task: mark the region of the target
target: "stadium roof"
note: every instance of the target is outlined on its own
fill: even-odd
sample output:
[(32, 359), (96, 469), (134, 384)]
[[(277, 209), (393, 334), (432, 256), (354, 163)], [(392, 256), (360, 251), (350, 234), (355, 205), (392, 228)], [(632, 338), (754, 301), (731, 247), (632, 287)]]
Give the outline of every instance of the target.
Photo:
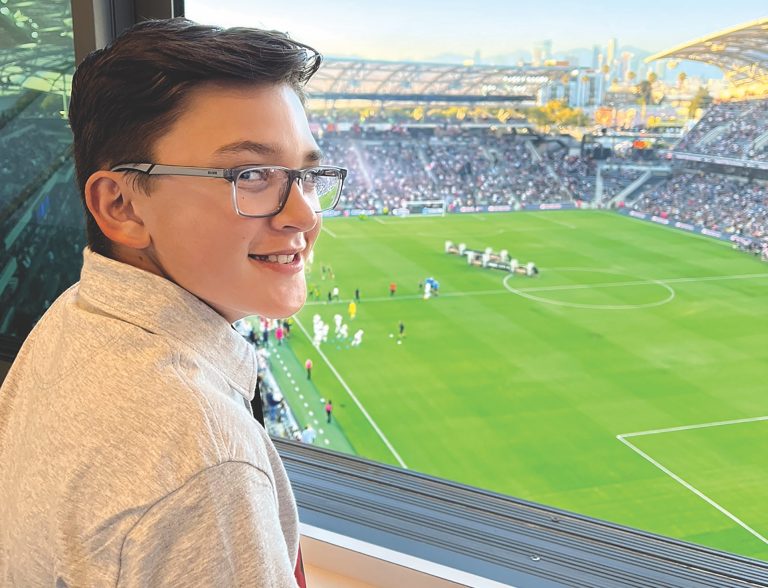
[(307, 87), (312, 99), (361, 99), (372, 100), (458, 102), (502, 102), (526, 100), (533, 100), (541, 86), (570, 72), (572, 68), (567, 66), (499, 66), (363, 60), (358, 59), (328, 58)]
[(730, 82), (736, 85), (755, 83), (768, 83), (768, 18), (762, 18), (751, 22), (727, 29), (715, 34), (682, 44), (669, 50), (652, 55), (645, 59), (646, 63), (660, 59), (684, 59), (704, 62), (721, 68)]

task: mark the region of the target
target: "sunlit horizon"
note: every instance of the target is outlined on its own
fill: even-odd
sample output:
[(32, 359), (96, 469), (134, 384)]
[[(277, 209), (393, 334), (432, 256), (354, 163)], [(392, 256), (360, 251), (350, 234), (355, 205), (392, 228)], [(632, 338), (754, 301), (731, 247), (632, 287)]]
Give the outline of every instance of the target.
[(320, 3), (298, 0), (283, 5), (239, 0), (220, 0), (214, 3), (200, 0), (186, 0), (186, 13), (189, 18), (204, 23), (225, 26), (251, 26), (288, 32), (292, 37), (315, 47), (328, 57), (416, 61), (437, 61), (470, 59), (488, 63), (515, 63), (530, 57), (535, 46), (551, 41), (552, 56), (565, 56), (576, 50), (592, 50), (596, 45), (604, 49), (612, 39), (617, 39), (619, 48), (629, 47), (653, 53), (766, 16), (765, 3), (752, 0), (743, 0), (715, 7), (691, 3), (664, 3), (658, 0), (649, 0), (641, 6), (600, 0), (580, 5), (562, 0), (552, 0), (547, 3), (532, 3), (516, 8), (514, 3), (491, 0), (479, 0), (470, 4), (453, 0), (412, 2), (398, 0), (368, 5), (342, 0), (331, 0)]

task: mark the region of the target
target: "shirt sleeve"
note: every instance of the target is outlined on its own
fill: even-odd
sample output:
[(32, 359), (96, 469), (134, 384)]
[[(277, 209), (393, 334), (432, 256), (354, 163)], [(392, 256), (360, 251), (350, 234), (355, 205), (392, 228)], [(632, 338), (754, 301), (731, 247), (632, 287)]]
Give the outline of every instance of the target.
[(118, 588), (146, 587), (259, 586), (273, 588), (296, 588), (290, 556), (280, 524), (276, 495), (270, 480), (265, 473), (250, 464), (242, 462), (227, 462), (202, 471), (177, 490), (165, 497), (149, 509), (126, 537), (121, 554), (121, 566), (118, 582)]

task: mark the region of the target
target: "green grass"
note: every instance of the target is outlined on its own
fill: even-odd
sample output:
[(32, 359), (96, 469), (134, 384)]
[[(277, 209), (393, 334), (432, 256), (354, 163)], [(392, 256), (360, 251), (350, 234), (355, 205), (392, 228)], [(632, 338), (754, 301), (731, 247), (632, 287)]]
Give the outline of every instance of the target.
[[(301, 363), (293, 364), (302, 381), (304, 358), (314, 359), (313, 385), (307, 388), (308, 409), (321, 414), (320, 397), (334, 399), (336, 420), (329, 446), (392, 464), (399, 462), (330, 368), (331, 364), (408, 468), (658, 533), (768, 560), (768, 545), (618, 440), (618, 434), (768, 415), (768, 266), (721, 243), (605, 212), (578, 211), (413, 218), (330, 219), (325, 224), (308, 281), (319, 285), (323, 298), (335, 284), (341, 289), (341, 303), (310, 302), (296, 318), (309, 331), (314, 312), (332, 325), (335, 312), (343, 315), (356, 287), (363, 297), (350, 331), (365, 329), (363, 343), (358, 349), (331, 342), (322, 345), (327, 364), (297, 327), (289, 345)], [(755, 422), (636, 437), (630, 439), (642, 450), (759, 533), (768, 537), (768, 444), (768, 422)], [(468, 266), (464, 259), (443, 253), (445, 239), (477, 248), (507, 249), (522, 262), (534, 260), (542, 271), (536, 279), (514, 276), (505, 288), (503, 272)], [(440, 297), (421, 300), (417, 284), (429, 275), (440, 281)], [(321, 281), (320, 264), (331, 264), (336, 279)], [(402, 319), (408, 337), (398, 346), (395, 328)], [(391, 280), (398, 284), (397, 296), (387, 294)]]

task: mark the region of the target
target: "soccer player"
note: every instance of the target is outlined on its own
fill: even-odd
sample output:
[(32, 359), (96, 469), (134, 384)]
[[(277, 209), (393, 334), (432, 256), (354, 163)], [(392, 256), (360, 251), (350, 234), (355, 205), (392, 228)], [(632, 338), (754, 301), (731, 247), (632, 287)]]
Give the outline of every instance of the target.
[(364, 332), (362, 329), (358, 329), (353, 336), (352, 343), (351, 341), (351, 346), (358, 346), (361, 344), (362, 338)]
[(343, 316), (340, 314), (335, 314), (334, 316), (335, 328), (335, 335), (338, 336), (342, 326), (343, 320)]
[(304, 266), (321, 229), (321, 212), (335, 206), (346, 172), (323, 164), (302, 105), (303, 86), (321, 64), (318, 53), (280, 33), (245, 28), (223, 29), (176, 19), (143, 21), (82, 61), (73, 77), (69, 117), (74, 136), (74, 163), (87, 217), (88, 242), (80, 281), (51, 306), (24, 344), (0, 391), (0, 583), (18, 586), (263, 586), (286, 588), (305, 584), (300, 564), (297, 510), (287, 475), (270, 438), (250, 410), (259, 368), (254, 350), (230, 325), (249, 314), (281, 319), (297, 312), (307, 299)]
[(389, 290), (390, 296), (394, 296), (396, 292), (397, 287), (395, 282), (391, 282), (389, 286)]
[(356, 315), (357, 307), (356, 303), (354, 301), (350, 301), (350, 302), (348, 306), (348, 312), (351, 320), (354, 320)]

